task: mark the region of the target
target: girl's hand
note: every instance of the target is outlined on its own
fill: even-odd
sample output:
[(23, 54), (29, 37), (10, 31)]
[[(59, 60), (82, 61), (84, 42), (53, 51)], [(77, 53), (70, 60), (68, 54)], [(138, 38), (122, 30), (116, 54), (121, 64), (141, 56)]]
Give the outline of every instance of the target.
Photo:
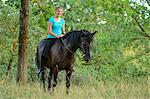
[(65, 34), (61, 34), (60, 37), (63, 37), (64, 35)]
[(59, 35), (61, 36), (57, 36), (57, 38), (60, 38), (64, 36), (64, 34)]
[(62, 36), (58, 36), (55, 38), (60, 38)]

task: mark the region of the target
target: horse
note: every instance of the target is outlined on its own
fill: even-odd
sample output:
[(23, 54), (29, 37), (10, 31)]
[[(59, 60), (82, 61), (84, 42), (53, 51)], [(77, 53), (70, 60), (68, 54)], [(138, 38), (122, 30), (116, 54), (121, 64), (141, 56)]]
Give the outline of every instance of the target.
[[(36, 63), (38, 67), (39, 71), (39, 75), (41, 72), (42, 83), (43, 81), (43, 87), (45, 91), (45, 71), (47, 67), (50, 71), (49, 70), (48, 81), (48, 90), (50, 91), (52, 86), (53, 91), (54, 90), (54, 86), (55, 88), (57, 84), (57, 79), (58, 73), (59, 71), (64, 70), (66, 71), (66, 92), (68, 95), (70, 85), (70, 81), (71, 75), (73, 71), (73, 63), (75, 62), (75, 58), (77, 49), (80, 49), (83, 54), (83, 59), (87, 62), (91, 59), (90, 52), (90, 46), (93, 40), (93, 38), (95, 34), (97, 31), (96, 31), (92, 33), (87, 30), (76, 30), (78, 31), (73, 31), (69, 32), (64, 36), (60, 38), (47, 38), (40, 41), (37, 47), (36, 58)], [(53, 84), (52, 82), (53, 79)]]

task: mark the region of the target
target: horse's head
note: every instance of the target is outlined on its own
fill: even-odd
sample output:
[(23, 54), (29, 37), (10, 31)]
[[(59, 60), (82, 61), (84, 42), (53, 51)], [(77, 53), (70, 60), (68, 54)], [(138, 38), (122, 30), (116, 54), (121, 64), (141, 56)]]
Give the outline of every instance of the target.
[(96, 31), (93, 33), (90, 32), (86, 30), (82, 30), (80, 31), (81, 33), (80, 46), (79, 47), (83, 53), (84, 55), (84, 57), (83, 57), (86, 62), (87, 62), (91, 59), (90, 52), (90, 47), (92, 40), (93, 42), (93, 37), (97, 31)]

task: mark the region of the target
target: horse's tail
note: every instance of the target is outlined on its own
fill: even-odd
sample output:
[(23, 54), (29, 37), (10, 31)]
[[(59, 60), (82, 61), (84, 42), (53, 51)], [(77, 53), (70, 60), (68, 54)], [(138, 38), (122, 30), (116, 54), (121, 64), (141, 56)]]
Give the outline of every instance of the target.
[(39, 75), (41, 72), (41, 67), (39, 61), (39, 56), (38, 55), (39, 51), (37, 50), (39, 50), (37, 46), (36, 57), (35, 58), (35, 62), (37, 69), (37, 74)]

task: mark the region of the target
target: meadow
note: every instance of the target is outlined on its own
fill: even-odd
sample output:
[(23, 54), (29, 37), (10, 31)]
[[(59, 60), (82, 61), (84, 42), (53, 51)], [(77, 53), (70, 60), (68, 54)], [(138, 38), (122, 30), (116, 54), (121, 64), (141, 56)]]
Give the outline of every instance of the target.
[(122, 81), (118, 82), (114, 82), (110, 81), (106, 82), (101, 81), (95, 84), (91, 84), (89, 80), (89, 82), (85, 82), (81, 85), (82, 84), (78, 85), (72, 82), (71, 84), (70, 91), (68, 95), (64, 92), (66, 92), (65, 82), (64, 81), (58, 82), (58, 84), (54, 92), (55, 93), (44, 92), (39, 82), (31, 83), (26, 84), (28, 85), (22, 86), (17, 85), (15, 81), (13, 83), (12, 80), (10, 84), (10, 82), (6, 82), (2, 84), (0, 84), (0, 99), (149, 99), (149, 97), (150, 87), (146, 82), (138, 83), (136, 81), (128, 82), (129, 83)]

